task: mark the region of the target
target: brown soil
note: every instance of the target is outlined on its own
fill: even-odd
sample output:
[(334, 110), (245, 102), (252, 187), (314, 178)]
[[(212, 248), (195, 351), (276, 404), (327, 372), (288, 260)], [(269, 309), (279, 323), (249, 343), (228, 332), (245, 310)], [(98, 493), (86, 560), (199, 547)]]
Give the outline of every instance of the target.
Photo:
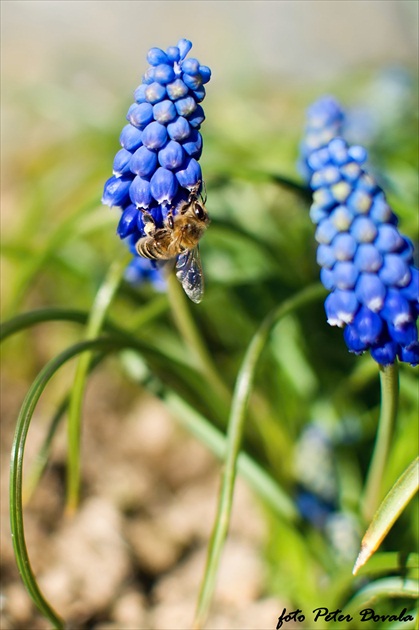
[[(26, 537), (32, 565), (46, 598), (73, 628), (88, 628), (104, 630), (141, 629), (185, 629), (191, 627), (214, 516), (219, 484), (220, 466), (207, 449), (179, 428), (162, 404), (139, 390), (134, 390), (118, 375), (111, 383), (109, 374), (97, 373), (90, 380), (84, 415), (83, 444), (83, 487), (81, 504), (73, 518), (64, 516), (66, 435), (64, 425), (56, 437), (48, 470), (25, 510)], [(233, 519), (218, 578), (216, 598), (206, 627), (212, 629), (272, 629), (283, 606), (277, 599), (267, 596), (263, 556), (265, 525), (260, 507), (240, 479), (235, 494)], [(13, 555), (8, 518), (8, 466), (16, 413), (25, 393), (26, 385), (6, 382), (3, 386), (2, 475), (2, 575), (3, 581), (1, 630), (42, 630), (51, 626), (36, 611), (20, 580)], [(44, 420), (40, 414), (34, 417), (27, 445), (27, 474), (45, 431)]]

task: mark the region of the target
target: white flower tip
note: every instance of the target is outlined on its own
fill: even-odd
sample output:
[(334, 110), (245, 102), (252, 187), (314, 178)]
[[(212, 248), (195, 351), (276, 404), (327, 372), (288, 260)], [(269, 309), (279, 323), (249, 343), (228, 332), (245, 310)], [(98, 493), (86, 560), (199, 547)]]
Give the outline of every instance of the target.
[(412, 322), (412, 316), (408, 313), (400, 313), (400, 314), (396, 316), (393, 322), (394, 327), (397, 328), (401, 328), (405, 325), (411, 322)]
[(331, 317), (327, 319), (327, 323), (331, 326), (336, 326), (340, 328), (343, 328), (345, 322), (341, 319), (338, 317)]
[(383, 298), (377, 296), (377, 297), (374, 298), (368, 301), (366, 305), (371, 311), (376, 313), (380, 311), (383, 308), (384, 302)]

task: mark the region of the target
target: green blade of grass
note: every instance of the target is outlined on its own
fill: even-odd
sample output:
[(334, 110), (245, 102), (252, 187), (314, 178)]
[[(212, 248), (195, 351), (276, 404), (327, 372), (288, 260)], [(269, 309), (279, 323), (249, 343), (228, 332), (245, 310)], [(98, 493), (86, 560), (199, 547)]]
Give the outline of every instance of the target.
[(274, 324), (282, 317), (300, 307), (324, 295), (325, 290), (321, 285), (317, 284), (308, 288), (283, 303), (266, 317), (251, 341), (247, 349), (238, 374), (234, 391), (227, 432), (227, 448), (216, 515), (207, 556), (207, 560), (198, 601), (193, 628), (197, 630), (203, 627), (207, 616), (215, 588), (216, 577), (225, 540), (227, 536), (230, 521), (238, 456), (239, 454), (248, 402), (255, 375), (256, 367)]
[[(88, 322), (89, 316), (89, 312), (76, 309), (69, 309), (58, 307), (48, 307), (27, 312), (20, 314), (1, 324), (0, 329), (0, 342), (5, 341), (9, 337), (35, 325), (55, 321), (71, 322), (84, 325)], [(139, 328), (166, 311), (168, 307), (167, 298), (159, 295), (152, 302), (145, 305), (143, 309), (139, 310), (135, 315), (133, 322), (133, 330)], [(125, 336), (131, 332), (118, 327), (106, 318), (103, 324), (103, 328), (112, 333)]]
[(231, 400), (231, 394), (225, 383), (221, 378), (210, 354), (203, 341), (199, 331), (191, 314), (189, 305), (186, 297), (178, 281), (172, 272), (167, 279), (169, 301), (176, 326), (187, 346), (195, 356), (197, 366), (215, 393), (227, 408)]
[[(220, 418), (219, 403), (198, 372), (192, 369), (182, 360), (178, 360), (160, 344), (154, 344), (139, 338), (134, 337), (141, 351), (145, 353), (157, 370), (163, 369), (166, 374), (169, 365), (171, 369), (170, 374), (180, 378), (183, 388), (192, 391), (216, 413), (216, 417)], [(29, 312), (15, 317), (3, 324), (0, 339), (5, 340), (10, 336), (25, 330), (31, 326), (52, 321), (63, 321), (84, 324), (88, 321), (89, 314), (84, 311), (56, 308), (47, 308)], [(143, 312), (137, 312), (132, 323), (135, 330), (124, 330), (107, 319), (104, 322), (103, 328), (106, 332), (132, 342), (137, 329), (157, 317), (167, 309), (168, 304), (167, 299), (161, 300), (161, 296), (157, 296), (153, 308), (150, 304), (146, 305)]]
[[(25, 586), (38, 609), (50, 621), (54, 628), (60, 629), (64, 628), (64, 622), (45, 598), (38, 585), (30, 563), (24, 532), (22, 495), (23, 479), (23, 461), (27, 436), (33, 414), (40, 396), (51, 379), (60, 367), (73, 358), (84, 352), (100, 351), (104, 354), (128, 348), (141, 353), (145, 349), (146, 353), (151, 351), (140, 342), (127, 336), (125, 339), (118, 337), (101, 338), (81, 342), (67, 349), (48, 363), (41, 371), (33, 383), (26, 396), (19, 414), (12, 451), (10, 473), (10, 517), (13, 543), (17, 564)], [(184, 413), (188, 405), (164, 386), (160, 395), (173, 408), (182, 413), (183, 420), (193, 433), (201, 438), (218, 456), (222, 456), (226, 449), (226, 442), (222, 434), (213, 428), (208, 421), (199, 420), (193, 409), (188, 415)], [(293, 507), (282, 492), (268, 476), (267, 474), (243, 454), (240, 459), (239, 468), (262, 497), (269, 502), (273, 502), (283, 515), (293, 518)]]
[[(79, 358), (73, 384), (70, 395), (68, 425), (67, 498), (67, 513), (73, 513), (77, 506), (79, 498), (80, 480), (80, 444), (82, 408), (86, 379), (92, 358), (92, 353), (84, 353)], [(93, 339), (98, 336), (103, 326), (107, 312), (114, 298), (122, 279), (126, 266), (132, 257), (132, 253), (125, 253), (111, 265), (105, 278), (96, 295), (89, 317), (85, 336), (86, 340)]]
[[(44, 440), (35, 457), (32, 465), (27, 475), (27, 482), (24, 483), (23, 492), (23, 504), (26, 505), (29, 501), (39, 482), (42, 476), (47, 464), (52, 444), (55, 434), (63, 419), (68, 407), (70, 399), (69, 392), (62, 400), (52, 418)], [(89, 373), (107, 356), (100, 353), (94, 357), (89, 367)]]
[(379, 507), (370, 525), (361, 542), (361, 549), (353, 569), (353, 574), (356, 574), (361, 566), (365, 564), (378, 547), (396, 520), (419, 489), (419, 456), (410, 465), (398, 479)]
[(35, 407), (44, 389), (57, 370), (65, 363), (82, 352), (94, 349), (108, 350), (121, 347), (125, 342), (120, 340), (102, 339), (77, 344), (71, 347), (50, 361), (41, 371), (30, 388), (22, 405), (17, 422), (11, 456), (10, 473), (10, 519), (13, 545), (17, 564), (25, 586), (38, 609), (52, 624), (56, 628), (60, 629), (64, 628), (64, 622), (44, 597), (40, 590), (30, 564), (24, 533), (22, 496), (23, 476), (23, 463), (26, 439)]
[(24, 330), (40, 323), (44, 323), (52, 321), (64, 321), (85, 324), (88, 318), (88, 312), (72, 309), (68, 309), (49, 307), (28, 312), (18, 315), (3, 323), (0, 330), (0, 342), (4, 341), (9, 337)]
[(416, 599), (418, 596), (418, 584), (416, 580), (405, 579), (401, 577), (388, 577), (373, 582), (358, 590), (356, 594), (348, 603), (345, 607), (345, 614), (350, 614), (354, 619), (347, 627), (359, 629), (360, 620), (357, 613), (361, 610), (369, 606), (373, 605), (378, 601), (386, 597), (391, 598), (401, 598)]
[(411, 552), (407, 554), (403, 554), (396, 551), (392, 552), (378, 552), (369, 558), (368, 562), (368, 566), (360, 566), (357, 571), (357, 575), (367, 575), (372, 576), (382, 573), (397, 573), (405, 575), (409, 578), (409, 573), (412, 573), (412, 578), (419, 568), (419, 554), (415, 552)]

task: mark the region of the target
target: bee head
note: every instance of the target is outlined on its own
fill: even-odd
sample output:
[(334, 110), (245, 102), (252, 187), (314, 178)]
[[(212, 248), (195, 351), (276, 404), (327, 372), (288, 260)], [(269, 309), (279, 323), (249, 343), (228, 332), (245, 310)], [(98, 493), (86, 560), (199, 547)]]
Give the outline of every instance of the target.
[(192, 210), (196, 218), (200, 221), (207, 223), (209, 222), (209, 217), (207, 212), (204, 206), (199, 203), (200, 202), (195, 201), (195, 202), (191, 204), (192, 208)]

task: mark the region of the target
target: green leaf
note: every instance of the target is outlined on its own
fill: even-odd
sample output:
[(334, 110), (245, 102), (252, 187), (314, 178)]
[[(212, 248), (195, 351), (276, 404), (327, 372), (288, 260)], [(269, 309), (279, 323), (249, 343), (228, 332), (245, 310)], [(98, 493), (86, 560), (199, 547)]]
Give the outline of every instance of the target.
[(376, 552), (373, 556), (369, 558), (367, 566), (360, 567), (356, 574), (361, 575), (375, 575), (381, 573), (401, 573), (410, 577), (416, 577), (419, 567), (419, 553), (411, 552), (407, 555), (395, 551), (393, 552)]
[(353, 574), (357, 573), (360, 567), (364, 565), (378, 547), (396, 520), (418, 490), (419, 484), (419, 458), (417, 458), (409, 466), (396, 482), (381, 504), (374, 517), (361, 543), (361, 549), (354, 566), (353, 570)]
[(50, 307), (27, 312), (16, 316), (5, 322), (1, 325), (0, 332), (0, 342), (4, 341), (9, 337), (34, 325), (51, 321), (67, 321), (82, 324), (86, 323), (88, 316), (87, 312), (74, 309), (67, 309)]
[(41, 371), (33, 383), (26, 396), (20, 411), (17, 422), (11, 457), (10, 476), (10, 517), (13, 545), (17, 564), (24, 584), (37, 607), (51, 622), (54, 627), (59, 629), (64, 628), (64, 622), (46, 600), (40, 590), (30, 564), (24, 533), (22, 496), (23, 474), (23, 465), (25, 445), (30, 424), (37, 403), (44, 389), (57, 370), (66, 362), (81, 352), (95, 348), (110, 349), (121, 347), (122, 341), (116, 341), (109, 339), (103, 339), (78, 344), (69, 348), (49, 362)]
[[(356, 594), (345, 607), (345, 613), (351, 613), (353, 616), (358, 611), (365, 607), (373, 604), (378, 600), (384, 598), (411, 598), (416, 599), (418, 595), (418, 583), (414, 580), (409, 580), (399, 577), (390, 577), (374, 581), (358, 591)], [(360, 625), (351, 627), (358, 627)]]
[[(23, 504), (26, 505), (29, 501), (40, 480), (47, 465), (52, 443), (57, 430), (63, 419), (68, 407), (70, 399), (69, 392), (62, 400), (52, 418), (43, 442), (36, 455), (33, 463), (27, 475), (27, 481), (24, 482), (23, 493)], [(89, 368), (89, 373), (107, 356), (103, 354), (98, 354), (93, 359)]]
[[(73, 512), (78, 504), (80, 483), (80, 439), (82, 408), (86, 380), (91, 362), (93, 357), (91, 353), (84, 353), (78, 360), (73, 386), (70, 395), (68, 425), (68, 463), (67, 486), (67, 512)], [(105, 321), (106, 314), (114, 298), (122, 280), (125, 269), (133, 254), (124, 252), (123, 256), (113, 262), (103, 282), (98, 291), (88, 319), (86, 334), (86, 340), (93, 339), (99, 335)]]
[(207, 556), (207, 561), (201, 586), (194, 623), (194, 628), (198, 629), (202, 627), (206, 619), (215, 588), (216, 576), (229, 527), (234, 491), (238, 456), (239, 456), (249, 398), (253, 384), (256, 368), (273, 326), (282, 317), (299, 307), (319, 298), (325, 292), (321, 285), (316, 284), (307, 288), (283, 303), (266, 317), (252, 339), (247, 349), (238, 374), (234, 391), (227, 431), (227, 448), (216, 515)]

